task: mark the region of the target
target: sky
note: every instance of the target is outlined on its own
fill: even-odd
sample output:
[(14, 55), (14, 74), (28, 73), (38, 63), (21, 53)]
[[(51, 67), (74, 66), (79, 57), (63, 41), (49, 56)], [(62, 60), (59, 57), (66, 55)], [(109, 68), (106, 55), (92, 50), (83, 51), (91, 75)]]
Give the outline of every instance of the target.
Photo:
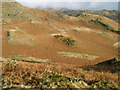
[(118, 8), (118, 1), (120, 0), (15, 0), (17, 1), (21, 3), (21, 4), (31, 8), (65, 8), (72, 9), (76, 9), (87, 10), (85, 9), (90, 10), (100, 10), (104, 9), (111, 10), (117, 10)]

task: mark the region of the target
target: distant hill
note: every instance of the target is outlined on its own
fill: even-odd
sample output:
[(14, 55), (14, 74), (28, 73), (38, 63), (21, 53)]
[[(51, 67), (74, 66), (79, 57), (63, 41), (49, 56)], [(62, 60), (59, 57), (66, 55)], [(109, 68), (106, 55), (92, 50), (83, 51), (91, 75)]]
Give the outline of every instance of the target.
[(120, 12), (119, 10), (99, 10), (95, 11), (91, 10), (75, 10), (64, 8), (35, 8), (38, 9), (44, 9), (56, 11), (61, 12), (68, 15), (68, 16), (72, 16), (76, 17), (80, 15), (82, 13), (94, 14), (104, 16), (108, 18), (116, 21), (116, 22), (120, 22), (119, 20), (119, 16)]
[(113, 20), (101, 15), (92, 14), (86, 13), (82, 13), (80, 14), (76, 17), (80, 18), (80, 19), (85, 21), (94, 25), (99, 25), (107, 29), (108, 30), (112, 31), (113, 32), (118, 32), (118, 27), (117, 23)]
[(26, 20), (29, 21), (46, 21), (46, 18), (43, 18), (45, 13), (46, 14), (47, 14), (48, 17), (56, 19), (55, 18), (61, 19), (59, 18), (61, 18), (65, 16), (66, 15), (62, 15), (64, 14), (62, 13), (50, 11), (52, 9), (48, 8), (48, 10), (40, 9), (42, 10), (37, 9), (29, 8), (21, 5), (20, 3), (16, 2), (2, 2), (2, 19), (3, 17), (2, 21), (4, 21), (1, 23), (6, 24), (16, 23), (18, 21), (23, 21), (21, 20), (26, 21)]
[(120, 12), (120, 11), (116, 10), (100, 10), (96, 11), (86, 10), (62, 10), (61, 12), (70, 16), (75, 16), (76, 17), (80, 15), (81, 13), (85, 13), (92, 14), (101, 15), (107, 17), (116, 21), (118, 21), (118, 16)]

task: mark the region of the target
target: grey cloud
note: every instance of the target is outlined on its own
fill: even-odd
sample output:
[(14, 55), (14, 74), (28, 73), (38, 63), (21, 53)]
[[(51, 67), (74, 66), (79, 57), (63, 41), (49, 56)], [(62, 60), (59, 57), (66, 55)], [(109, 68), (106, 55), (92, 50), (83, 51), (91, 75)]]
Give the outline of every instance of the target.
[(76, 9), (82, 9), (83, 11), (83, 9), (98, 10), (104, 9), (113, 10), (117, 10), (118, 8), (118, 3), (116, 2), (22, 2), (20, 3), (28, 7), (35, 8), (61, 8)]

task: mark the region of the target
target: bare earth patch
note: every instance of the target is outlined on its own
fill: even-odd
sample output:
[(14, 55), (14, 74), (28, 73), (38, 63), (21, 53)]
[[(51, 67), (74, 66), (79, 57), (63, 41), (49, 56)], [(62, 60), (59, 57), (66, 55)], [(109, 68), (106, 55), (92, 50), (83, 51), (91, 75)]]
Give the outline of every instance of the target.
[(83, 53), (79, 53), (67, 52), (58, 52), (58, 54), (68, 57), (83, 58), (82, 59), (94, 60), (95, 59), (100, 57), (98, 56), (85, 54)]

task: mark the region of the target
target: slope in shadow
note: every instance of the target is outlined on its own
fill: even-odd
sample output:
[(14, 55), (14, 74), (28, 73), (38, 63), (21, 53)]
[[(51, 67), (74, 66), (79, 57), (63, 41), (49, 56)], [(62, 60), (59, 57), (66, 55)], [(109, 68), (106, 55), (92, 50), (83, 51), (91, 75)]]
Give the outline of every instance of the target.
[(108, 72), (115, 73), (120, 71), (120, 66), (119, 68), (120, 64), (120, 60), (116, 59), (117, 58), (112, 58), (112, 59), (105, 61), (99, 63), (94, 65), (95, 66), (87, 66), (83, 68), (86, 70), (93, 70), (101, 72)]

